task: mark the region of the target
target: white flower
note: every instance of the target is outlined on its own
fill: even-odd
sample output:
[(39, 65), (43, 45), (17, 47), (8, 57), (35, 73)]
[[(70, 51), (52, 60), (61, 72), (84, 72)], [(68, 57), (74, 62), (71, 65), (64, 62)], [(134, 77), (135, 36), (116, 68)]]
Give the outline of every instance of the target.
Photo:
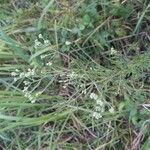
[(12, 77), (19, 75), (15, 72), (13, 72), (12, 71), (11, 76), (14, 76)]
[(37, 43), (38, 41), (38, 39), (37, 39), (33, 42)]
[(90, 96), (91, 99), (97, 100), (98, 99), (98, 95), (94, 93), (91, 93)]
[(31, 103), (35, 103), (35, 99), (31, 101)]
[(117, 53), (117, 52), (112, 46), (110, 53), (112, 55), (118, 54)]
[(28, 92), (23, 95), (27, 98), (28, 98), (30, 94)]
[(39, 72), (42, 74), (45, 72), (42, 70)]
[(100, 113), (96, 112), (94, 112), (92, 116), (97, 119), (98, 119), (102, 118), (102, 115)]
[(50, 62), (46, 63), (47, 66), (51, 66), (52, 64), (52, 62)]
[(14, 82), (15, 82), (19, 79), (16, 78), (14, 78)]
[(35, 70), (33, 68), (31, 71), (31, 75), (34, 76), (35, 74)]
[(99, 106), (96, 106), (95, 109), (97, 111), (101, 111), (103, 109)]
[(17, 69), (14, 70), (17, 72), (19, 72), (19, 70)]
[(96, 104), (102, 106), (104, 106), (104, 102), (102, 100), (98, 99), (96, 99)]
[(35, 96), (37, 97), (43, 93), (41, 92), (37, 92)]
[(32, 69), (28, 68), (28, 72), (31, 72), (31, 70)]
[(39, 56), (42, 58), (40, 59), (43, 59), (49, 56), (50, 55), (47, 54)]
[(24, 72), (21, 72), (19, 76), (21, 78), (23, 78), (25, 76)]
[(71, 44), (71, 42), (70, 41), (66, 41), (65, 43), (67, 46)]
[(28, 88), (28, 87), (25, 86), (23, 90), (23, 93), (27, 92)]
[(86, 94), (87, 92), (86, 88), (85, 90), (82, 91), (83, 94)]
[(34, 99), (30, 94), (29, 97), (28, 97), (30, 101), (34, 101), (32, 100)]
[(66, 89), (67, 87), (67, 85), (64, 85), (63, 88)]
[(23, 92), (25, 97), (29, 99), (31, 102), (31, 103), (35, 103), (35, 97), (34, 97), (29, 93), (28, 88), (29, 87), (24, 87), (24, 88)]
[(27, 81), (22, 82), (26, 85), (29, 85), (31, 83)]
[(29, 67), (28, 72), (24, 73), (24, 76), (27, 77), (34, 76), (35, 74), (35, 70), (34, 69), (30, 69)]
[(34, 46), (35, 48), (36, 49), (42, 45), (42, 43), (36, 39), (35, 42)]
[(49, 40), (44, 40), (44, 44), (47, 44), (45, 45), (49, 44)]
[(25, 73), (25, 77), (29, 77), (30, 76), (30, 72), (26, 72), (28, 73)]
[(69, 77), (73, 79), (78, 77), (78, 73), (77, 75), (73, 70), (71, 73), (67, 75)]
[(109, 110), (110, 113), (114, 113), (114, 108), (112, 106)]
[(36, 44), (36, 46), (41, 46), (41, 42), (39, 40)]
[(42, 34), (39, 34), (38, 37), (42, 39), (43, 39), (43, 38)]

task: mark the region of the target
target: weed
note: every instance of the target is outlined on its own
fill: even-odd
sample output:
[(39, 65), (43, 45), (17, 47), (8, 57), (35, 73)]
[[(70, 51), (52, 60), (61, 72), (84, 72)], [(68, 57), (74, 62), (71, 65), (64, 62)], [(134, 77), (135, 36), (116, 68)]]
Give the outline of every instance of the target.
[(149, 90), (150, 78), (150, 42), (149, 27), (150, 21), (148, 16), (150, 5), (148, 0), (139, 0), (135, 1), (125, 0), (97, 0), (93, 1), (87, 0), (44, 0), (40, 1), (26, 0), (5, 1), (0, 1), (0, 105), (0, 149), (17, 150), (25, 149), (52, 150), (58, 149), (69, 150), (77, 149), (82, 150), (105, 150), (109, 149), (118, 150), (128, 149), (135, 150), (141, 149), (148, 150), (150, 146), (149, 140), (150, 138), (149, 128), (150, 118)]

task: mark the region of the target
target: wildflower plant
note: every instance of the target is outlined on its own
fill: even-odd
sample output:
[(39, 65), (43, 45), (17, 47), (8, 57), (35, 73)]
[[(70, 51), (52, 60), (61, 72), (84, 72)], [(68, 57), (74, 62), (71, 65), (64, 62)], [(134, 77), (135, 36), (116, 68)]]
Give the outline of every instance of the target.
[(140, 149), (145, 150), (149, 149), (149, 139), (150, 135), (149, 130), (149, 86), (150, 82), (149, 67), (150, 69), (149, 20), (148, 14), (150, 6), (147, 0), (130, 1), (124, 0), (107, 0), (103, 1), (97, 0), (76, 1), (56, 0), (28, 0), (28, 7), (23, 0), (17, 0), (13, 1), (3, 0), (0, 3), (0, 105), (0, 149), (14, 149), (18, 150), (23, 149), (56, 149), (71, 150), (72, 148), (81, 150), (96, 149), (118, 149), (118, 145), (121, 150), (126, 149)]
[(99, 95), (95, 93), (92, 92), (90, 95), (90, 99), (93, 100), (94, 100), (95, 103), (93, 115), (92, 115), (95, 119), (99, 119), (102, 118), (104, 113), (105, 113), (106, 109), (107, 106), (109, 108), (109, 112), (112, 114), (113, 114), (115, 110), (114, 110), (113, 106), (112, 106), (107, 102), (105, 100), (101, 94)]
[(91, 93), (90, 96), (91, 99), (95, 100), (96, 106), (95, 104), (93, 116), (95, 119), (99, 119), (102, 118), (102, 114), (105, 110), (105, 105), (101, 98), (96, 94), (95, 93)]
[(34, 46), (35, 49), (40, 49), (40, 48), (48, 46), (50, 43), (48, 39), (44, 39), (41, 33), (40, 35), (39, 33), (38, 38), (40, 39), (35, 39), (34, 43), (35, 41)]
[(14, 79), (13, 78), (14, 82), (14, 83), (21, 80), (23, 81), (23, 85), (22, 94), (27, 98), (33, 103), (34, 103), (38, 95), (34, 96), (33, 97), (32, 89), (30, 92), (29, 88), (30, 90), (30, 86), (32, 86), (33, 79), (35, 76), (36, 75), (35, 68), (31, 69), (32, 68), (28, 68), (27, 71), (22, 71), (18, 69), (15, 70), (15, 72), (12, 72), (11, 75)]

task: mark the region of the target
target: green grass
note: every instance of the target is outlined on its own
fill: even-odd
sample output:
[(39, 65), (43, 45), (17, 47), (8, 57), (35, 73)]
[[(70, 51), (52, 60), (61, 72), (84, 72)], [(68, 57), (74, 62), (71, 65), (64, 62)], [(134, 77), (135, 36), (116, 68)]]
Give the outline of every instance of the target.
[[(22, 150), (26, 149), (31, 150), (107, 150), (149, 150), (150, 146), (150, 89), (150, 20), (149, 16), (150, 8), (150, 4), (148, 0), (127, 0), (123, 1), (111, 0), (97, 0), (93, 1), (89, 0), (43, 0), (39, 1), (29, 0), (17, 0), (13, 1), (9, 0), (0, 0), (0, 149), (9, 150)], [(98, 97), (98, 100), (91, 97), (91, 93), (95, 93)], [(93, 115), (98, 113), (97, 119)], [(17, 75), (12, 77), (12, 72)]]

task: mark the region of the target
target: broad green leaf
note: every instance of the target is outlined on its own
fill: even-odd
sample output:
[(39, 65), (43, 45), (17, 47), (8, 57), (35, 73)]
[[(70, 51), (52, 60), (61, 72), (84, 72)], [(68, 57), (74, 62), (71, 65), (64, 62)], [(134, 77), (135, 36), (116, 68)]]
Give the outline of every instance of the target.
[(8, 36), (1, 30), (0, 31), (0, 38), (10, 49), (15, 55), (20, 57), (21, 58), (25, 61), (28, 62), (29, 58), (29, 56), (27, 52), (27, 51), (22, 48), (13, 40)]

